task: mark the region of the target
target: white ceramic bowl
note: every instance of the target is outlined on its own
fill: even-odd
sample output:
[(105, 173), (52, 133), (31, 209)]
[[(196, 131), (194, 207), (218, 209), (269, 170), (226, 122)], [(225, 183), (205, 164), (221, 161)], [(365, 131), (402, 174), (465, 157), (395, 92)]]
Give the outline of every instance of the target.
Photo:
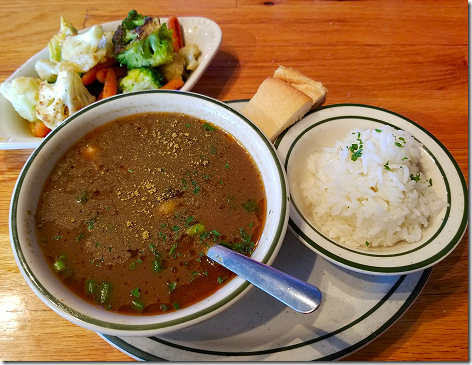
[(284, 170), (272, 145), (262, 132), (250, 121), (227, 105), (216, 100), (195, 93), (157, 90), (119, 95), (95, 103), (79, 111), (47, 136), (29, 158), (20, 174), (13, 193), (10, 210), (10, 235), (14, 254), (18, 265), (26, 281), (43, 302), (63, 317), (78, 325), (103, 334), (122, 336), (149, 336), (177, 330), (198, 323), (219, 313), (241, 298), (250, 287), (249, 283), (237, 276), (210, 297), (189, 307), (174, 312), (151, 316), (129, 316), (106, 311), (84, 301), (71, 292), (59, 281), (49, 268), (38, 244), (35, 229), (35, 215), (41, 190), (54, 165), (73, 143), (90, 131), (102, 125), (121, 117), (144, 112), (180, 112), (206, 120), (224, 129), (243, 145), (254, 160), (260, 171), (268, 199), (265, 227), (257, 247), (251, 257), (270, 266), (277, 254), (286, 232), (289, 214), (288, 187)]
[[(326, 105), (309, 113), (305, 117), (282, 134), (275, 143), (279, 155), (287, 172), (291, 197), (290, 228), (307, 247), (333, 263), (354, 271), (376, 275), (401, 275), (423, 270), (436, 264), (442, 260), (454, 250), (461, 240), (466, 230), (468, 222), (467, 200), (468, 194), (467, 184), (458, 165), (450, 153), (442, 143), (424, 128), (412, 121), (396, 113), (376, 107), (356, 104)], [(389, 126), (410, 132), (421, 145), (421, 169), (434, 183), (433, 187), (437, 195), (450, 205), (436, 216), (429, 219), (428, 226), (422, 228), (422, 237), (419, 241), (411, 243), (399, 242), (389, 247), (350, 247), (330, 238), (319, 225), (312, 221), (302, 193), (301, 184), (310, 180), (310, 175), (307, 168), (307, 158), (315, 152), (321, 152), (323, 148), (333, 146), (337, 140), (342, 140), (355, 128), (381, 128)]]

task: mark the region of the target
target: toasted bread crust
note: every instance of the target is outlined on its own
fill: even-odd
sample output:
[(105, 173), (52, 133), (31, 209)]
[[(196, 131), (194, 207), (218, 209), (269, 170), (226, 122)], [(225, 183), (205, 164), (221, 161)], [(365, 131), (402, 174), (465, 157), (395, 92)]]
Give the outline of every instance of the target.
[(240, 112), (255, 123), (266, 135), (269, 139), (273, 142), (281, 132), (303, 117), (309, 111), (313, 104), (312, 98), (297, 89), (286, 82), (274, 77), (268, 77), (262, 83), (253, 97)]
[(274, 78), (277, 78), (288, 83), (297, 89), (309, 96), (313, 99), (313, 104), (312, 109), (315, 108), (320, 107), (326, 100), (327, 89), (319, 82), (314, 80), (291, 68), (287, 68), (283, 66), (279, 66), (279, 67), (274, 73)]

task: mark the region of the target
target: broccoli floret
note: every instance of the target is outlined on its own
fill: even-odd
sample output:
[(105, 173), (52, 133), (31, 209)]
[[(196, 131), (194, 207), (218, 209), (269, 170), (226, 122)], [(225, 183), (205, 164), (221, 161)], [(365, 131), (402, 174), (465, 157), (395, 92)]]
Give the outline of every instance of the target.
[(128, 92), (153, 89), (158, 89), (164, 85), (166, 81), (162, 74), (157, 70), (153, 68), (149, 67), (142, 67), (129, 70), (126, 76), (120, 80), (119, 86), (121, 91), (125, 93)]
[(159, 18), (154, 18), (138, 14), (135, 10), (132, 10), (124, 21), (118, 27), (113, 36), (114, 52), (115, 59), (120, 63), (126, 65), (129, 69), (148, 66), (155, 67), (167, 63), (173, 59), (172, 31), (168, 29), (165, 23), (161, 27)]
[(57, 62), (61, 61), (61, 46), (64, 39), (68, 36), (73, 35), (77, 35), (78, 33), (77, 29), (70, 23), (68, 22), (61, 16), (60, 23), (61, 23), (59, 32), (53, 36), (48, 44), (49, 54), (49, 60)]
[(43, 80), (37, 78), (21, 76), (11, 81), (5, 82), (0, 85), (0, 92), (12, 105), (21, 117), (31, 122), (39, 122), (35, 114), (35, 110), (38, 100), (38, 94), (39, 86)]
[(62, 70), (58, 73), (56, 83), (50, 84), (46, 81), (42, 81), (39, 86), (38, 95), (38, 102), (36, 106), (36, 117), (41, 120), (48, 128), (53, 129), (61, 123), (67, 118), (82, 108), (90, 104), (96, 100), (94, 96), (90, 94), (84, 85), (78, 73), (68, 70)]

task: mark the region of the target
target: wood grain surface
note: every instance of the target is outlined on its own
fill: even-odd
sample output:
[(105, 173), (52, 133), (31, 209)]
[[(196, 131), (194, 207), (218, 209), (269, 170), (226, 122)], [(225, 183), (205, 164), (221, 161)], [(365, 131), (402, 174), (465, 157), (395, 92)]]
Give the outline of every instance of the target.
[[(2, 32), (0, 39), (0, 83), (33, 55), (45, 47), (52, 36), (58, 31), (61, 14), (78, 29), (105, 22), (123, 19), (131, 9), (153, 16), (201, 16), (217, 21), (223, 32), (223, 40), (217, 56), (192, 91), (222, 100), (251, 98), (265, 77), (272, 74), (279, 64), (294, 68), (322, 82), (329, 90), (327, 104), (344, 103), (370, 104), (391, 110), (410, 118), (436, 136), (451, 152), (468, 181), (468, 4), (462, 0), (374, 1), (258, 0), (190, 0), (137, 2), (114, 0), (69, 2), (53, 0), (10, 0), (0, 2), (0, 21)], [(19, 172), (32, 150), (1, 150), (0, 155), (0, 359), (4, 361), (62, 360), (71, 361), (127, 361), (132, 359), (104, 341), (96, 334), (81, 328), (61, 318), (40, 301), (25, 282), (15, 262), (11, 248), (8, 226), (8, 214), (11, 195)], [(343, 360), (408, 361), (417, 360), (468, 361), (468, 232), (456, 250), (435, 266), (426, 287), (411, 308), (387, 331), (369, 344)]]

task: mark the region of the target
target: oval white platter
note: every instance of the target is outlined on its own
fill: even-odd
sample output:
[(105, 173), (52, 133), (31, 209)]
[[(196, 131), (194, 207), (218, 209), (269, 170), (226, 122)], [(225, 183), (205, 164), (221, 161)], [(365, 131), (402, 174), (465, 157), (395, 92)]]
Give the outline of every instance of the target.
[[(425, 129), (414, 122), (396, 113), (372, 106), (352, 104), (327, 105), (309, 113), (300, 121), (284, 132), (275, 142), (277, 150), (287, 172), (291, 197), (291, 207), (289, 227), (309, 248), (333, 263), (352, 270), (379, 275), (394, 275), (405, 274), (428, 268), (445, 258), (459, 243), (467, 227), (467, 185), (459, 166), (444, 145)], [(355, 128), (381, 129), (385, 125), (408, 131), (423, 145), (421, 149), (422, 157), (420, 162), (422, 171), (432, 179), (434, 189), (437, 195), (450, 205), (429, 221), (428, 226), (422, 229), (422, 237), (420, 241), (413, 243), (400, 242), (391, 247), (353, 248), (336, 242), (328, 237), (321, 228), (307, 218), (308, 214), (300, 186), (308, 177), (306, 162), (307, 158), (316, 151), (320, 153), (323, 147), (332, 147), (337, 140), (342, 140)]]
[[(216, 55), (220, 46), (222, 38), (222, 32), (218, 24), (212, 20), (201, 17), (178, 17), (179, 21), (183, 30), (184, 39), (186, 44), (194, 43), (198, 45), (201, 52), (198, 58), (199, 64), (198, 68), (192, 72), (181, 89), (183, 91), (190, 91), (201, 77), (209, 65)], [(28, 122), (19, 116), (12, 106), (11, 103), (0, 94), (0, 150), (35, 148), (41, 143), (42, 139), (33, 136), (29, 130)], [(38, 77), (34, 67), (37, 60), (42, 59), (48, 59), (49, 55), (49, 51), (46, 47), (31, 58), (26, 62), (5, 81), (10, 81), (18, 77), (23, 76)], [(107, 31), (116, 30), (121, 20), (102, 24), (103, 29)], [(160, 18), (161, 23), (167, 22), (167, 18)], [(59, 18), (58, 20), (58, 30), (59, 28)]]
[[(385, 331), (402, 316), (418, 296), (429, 278), (432, 268), (406, 275), (396, 275), (384, 276), (352, 271), (326, 260), (302, 243), (292, 232), (288, 231), (276, 260), (271, 266), (319, 287), (323, 296), (322, 304), (314, 313), (308, 314), (297, 313), (260, 290), (253, 287), (240, 301), (212, 319), (187, 329), (156, 337), (122, 337), (99, 335), (117, 349), (137, 360), (208, 361), (290, 361), (333, 360), (340, 359), (367, 345)], [(247, 101), (230, 101), (230, 105), (239, 111)]]

